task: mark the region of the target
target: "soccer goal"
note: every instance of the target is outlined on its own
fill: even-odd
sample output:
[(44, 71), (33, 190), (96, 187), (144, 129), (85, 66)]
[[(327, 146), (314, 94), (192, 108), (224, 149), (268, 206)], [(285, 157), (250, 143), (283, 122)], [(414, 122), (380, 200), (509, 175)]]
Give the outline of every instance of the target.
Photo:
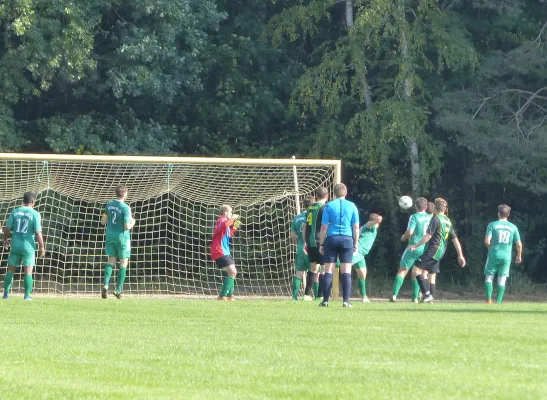
[[(124, 292), (133, 294), (184, 295), (206, 296), (216, 294), (222, 282), (222, 273), (209, 258), (209, 247), (219, 206), (226, 203), (232, 206), (235, 213), (241, 215), (243, 224), (232, 242), (232, 249), (239, 272), (235, 291), (236, 295), (289, 296), (295, 247), (289, 238), (290, 221), (300, 210), (300, 199), (320, 186), (331, 188), (340, 181), (341, 163), (337, 160), (252, 159), (161, 157), (13, 154), (0, 154), (0, 212), (5, 223), (9, 211), (21, 204), (24, 191), (37, 192), (36, 208), (41, 214), (47, 257), (36, 261), (35, 291), (62, 294), (90, 294), (99, 292), (102, 272), (107, 259), (104, 250), (104, 229), (99, 222), (105, 203), (115, 197), (114, 189), (117, 184), (126, 184), (129, 190), (128, 201), (137, 222), (132, 232), (132, 252)], [(0, 280), (4, 277), (8, 252), (3, 251)], [(17, 274), (12, 290), (21, 291), (21, 281)]]

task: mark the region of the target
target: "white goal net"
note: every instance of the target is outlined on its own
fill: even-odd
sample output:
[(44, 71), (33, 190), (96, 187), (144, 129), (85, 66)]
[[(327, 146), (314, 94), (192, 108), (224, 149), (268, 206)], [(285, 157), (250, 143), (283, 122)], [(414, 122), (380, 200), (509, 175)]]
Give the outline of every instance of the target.
[[(41, 215), (47, 258), (36, 260), (34, 292), (84, 294), (99, 293), (103, 270), (107, 258), (104, 251), (104, 229), (99, 222), (105, 203), (114, 198), (116, 184), (126, 184), (129, 190), (127, 201), (137, 222), (131, 233), (132, 250), (124, 292), (132, 294), (148, 294), (215, 295), (222, 283), (223, 274), (210, 259), (209, 251), (213, 228), (221, 204), (229, 204), (242, 218), (242, 225), (232, 241), (232, 253), (239, 271), (235, 291), (235, 295), (289, 296), (295, 246), (289, 239), (290, 222), (299, 208), (297, 202), (320, 186), (331, 188), (339, 180), (340, 162), (325, 160), (273, 160), (81, 156), (0, 154), (0, 211), (4, 224), (10, 211), (22, 204), (23, 192), (30, 191), (37, 193), (36, 209)], [(12, 291), (22, 291), (21, 271), (17, 271)], [(8, 251), (3, 251), (0, 275), (3, 280), (6, 271)]]

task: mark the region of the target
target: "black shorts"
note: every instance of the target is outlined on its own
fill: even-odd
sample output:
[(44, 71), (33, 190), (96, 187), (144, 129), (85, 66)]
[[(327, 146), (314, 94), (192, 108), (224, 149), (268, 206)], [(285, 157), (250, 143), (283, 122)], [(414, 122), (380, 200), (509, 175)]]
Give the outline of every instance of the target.
[(353, 237), (349, 236), (337, 235), (335, 236), (330, 236), (326, 238), (324, 246), (325, 257), (324, 258), (325, 262), (331, 263), (335, 263), (338, 258), (341, 263), (352, 263), (354, 247)]
[(320, 252), (318, 247), (307, 247), (307, 252), (309, 260), (312, 263), (316, 263), (322, 265), (323, 265), (324, 261), (324, 257)]
[(430, 273), (439, 273), (440, 271), (439, 266), (440, 268), (440, 261), (436, 260), (430, 256), (425, 254), (424, 253), (420, 259), (415, 262), (415, 265), (420, 269), (428, 271)]
[(234, 264), (234, 262), (231, 256), (227, 255), (226, 255), (214, 260), (216, 264), (217, 267), (222, 269)]

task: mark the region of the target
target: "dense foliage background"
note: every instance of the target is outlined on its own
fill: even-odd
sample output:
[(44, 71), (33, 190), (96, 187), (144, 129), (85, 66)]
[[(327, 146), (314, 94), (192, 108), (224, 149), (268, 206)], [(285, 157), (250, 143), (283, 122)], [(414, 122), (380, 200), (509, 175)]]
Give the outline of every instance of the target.
[(496, 206), (504, 201), (513, 207), (512, 220), (519, 226), (525, 243), (525, 263), (515, 269), (515, 279), (530, 277), (537, 282), (546, 282), (545, 254), (547, 173), (547, 0), (7, 0), (0, 3), (0, 151), (99, 154), (156, 154), (342, 158), (345, 180), (364, 217), (372, 210), (384, 214), (385, 220), (371, 266), (373, 276), (393, 276), (404, 246), (398, 241), (409, 215), (396, 207), (397, 196), (404, 193), (446, 198), (470, 265), (459, 271), (450, 252), (445, 263), (446, 280), (460, 283), (479, 282), (486, 254), (482, 241), (487, 222), (496, 218)]

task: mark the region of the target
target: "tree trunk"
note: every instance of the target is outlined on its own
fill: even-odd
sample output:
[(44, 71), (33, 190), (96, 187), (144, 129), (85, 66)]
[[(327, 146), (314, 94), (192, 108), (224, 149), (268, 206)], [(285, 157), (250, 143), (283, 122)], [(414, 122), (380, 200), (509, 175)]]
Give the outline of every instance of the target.
[[(364, 100), (367, 110), (371, 109), (373, 104), (371, 92), (368, 83), (366, 76), (366, 69), (360, 76), (360, 80), (363, 88), (364, 96)], [(346, 12), (346, 23), (349, 30), (353, 26), (354, 20), (353, 4), (353, 0), (345, 0)]]
[[(410, 138), (409, 145), (409, 152), (411, 164), (411, 173), (412, 193), (415, 197), (420, 195), (420, 166), (418, 146), (416, 142), (415, 138)], [(405, 73), (408, 75), (409, 61), (408, 63), (409, 53), (406, 31), (406, 18), (404, 10), (404, 0), (399, 0), (399, 6), (401, 13), (402, 22), (401, 31), (401, 53), (403, 58), (403, 62), (406, 68), (407, 68)], [(412, 95), (411, 88), (410, 78), (407, 76), (404, 81), (404, 94), (407, 101), (410, 101)]]

